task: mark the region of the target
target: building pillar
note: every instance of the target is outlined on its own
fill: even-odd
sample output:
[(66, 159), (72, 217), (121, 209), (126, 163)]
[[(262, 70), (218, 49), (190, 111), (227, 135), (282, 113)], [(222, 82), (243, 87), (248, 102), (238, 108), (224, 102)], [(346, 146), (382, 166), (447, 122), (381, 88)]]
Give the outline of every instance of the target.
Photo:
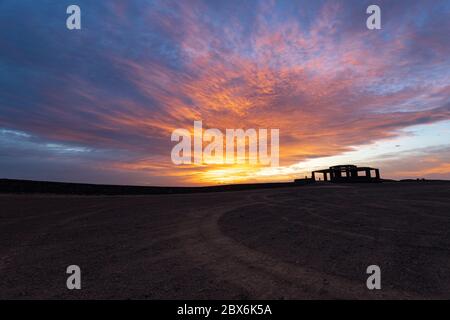
[(312, 172), (312, 180), (315, 181), (315, 172)]
[(379, 179), (380, 179), (379, 169), (375, 169), (376, 178)]
[(370, 179), (371, 178), (371, 174), (370, 169), (365, 169), (366, 177), (368, 179)]
[(327, 172), (323, 172), (324, 180), (324, 181), (328, 181)]

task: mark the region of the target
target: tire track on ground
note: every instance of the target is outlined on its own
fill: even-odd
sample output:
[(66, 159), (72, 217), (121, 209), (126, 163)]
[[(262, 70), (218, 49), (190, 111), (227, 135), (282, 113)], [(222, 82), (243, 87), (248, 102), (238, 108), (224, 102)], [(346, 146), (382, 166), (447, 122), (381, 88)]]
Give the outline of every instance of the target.
[(218, 279), (225, 280), (242, 289), (249, 299), (267, 299), (338, 298), (343, 299), (380, 298), (384, 299), (391, 298), (401, 298), (418, 299), (421, 297), (413, 293), (393, 290), (370, 291), (365, 287), (365, 283), (356, 282), (348, 279), (311, 270), (292, 264), (279, 261), (270, 256), (247, 247), (222, 233), (218, 225), (218, 221), (221, 216), (230, 212), (249, 205), (259, 204), (265, 204), (265, 199), (258, 200), (254, 195), (247, 195), (245, 205), (241, 204), (216, 208), (203, 211), (198, 226), (184, 243), (185, 252), (199, 265), (216, 275)]

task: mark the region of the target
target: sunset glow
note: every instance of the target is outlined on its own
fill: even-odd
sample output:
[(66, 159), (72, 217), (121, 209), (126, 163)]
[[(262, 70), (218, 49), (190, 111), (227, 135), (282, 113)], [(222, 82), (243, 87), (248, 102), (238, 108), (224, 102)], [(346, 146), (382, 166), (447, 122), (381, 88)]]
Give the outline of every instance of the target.
[[(344, 163), (379, 167), (384, 178), (429, 178), (450, 179), (450, 1), (378, 1), (383, 11), (383, 26), (381, 30), (368, 30), (365, 25), (367, 2), (363, 1), (173, 1), (112, 1), (78, 1), (83, 11), (83, 29), (75, 32), (66, 30), (61, 15), (69, 2), (60, 1), (44, 8), (32, 1), (1, 1), (0, 6), (0, 151), (0, 177), (11, 178), (102, 183), (161, 185), (203, 185), (246, 182), (289, 181), (307, 175), (314, 169)], [(177, 128), (191, 129), (195, 120), (202, 120), (205, 128), (275, 128), (280, 129), (280, 167), (244, 164), (174, 165), (171, 161), (171, 132)]]

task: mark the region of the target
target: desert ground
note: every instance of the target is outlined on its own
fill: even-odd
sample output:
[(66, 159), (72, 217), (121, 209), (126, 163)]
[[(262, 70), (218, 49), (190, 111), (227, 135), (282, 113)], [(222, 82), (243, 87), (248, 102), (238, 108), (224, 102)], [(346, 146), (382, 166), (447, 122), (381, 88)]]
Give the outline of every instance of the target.
[[(374, 184), (326, 184), (243, 191), (162, 195), (110, 196), (0, 194), (0, 299), (409, 299), (450, 299), (450, 182), (398, 182)], [(82, 290), (66, 289), (66, 267), (74, 264), (80, 266)], [(366, 286), (366, 267), (373, 264), (381, 268), (381, 290), (368, 290)]]

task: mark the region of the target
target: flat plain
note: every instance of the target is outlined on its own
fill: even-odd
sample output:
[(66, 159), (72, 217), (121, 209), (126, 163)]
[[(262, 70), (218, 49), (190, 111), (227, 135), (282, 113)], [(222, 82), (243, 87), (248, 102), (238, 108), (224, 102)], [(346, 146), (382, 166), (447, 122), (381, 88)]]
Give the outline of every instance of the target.
[[(331, 184), (319, 183), (312, 185), (241, 191), (184, 194), (103, 196), (35, 194), (0, 194), (0, 299), (409, 299), (450, 299), (450, 182), (392, 182), (376, 184)], [(82, 290), (66, 289), (66, 268), (70, 265), (80, 265)], [(381, 290), (368, 290), (366, 286), (366, 267), (377, 264), (381, 269)]]

